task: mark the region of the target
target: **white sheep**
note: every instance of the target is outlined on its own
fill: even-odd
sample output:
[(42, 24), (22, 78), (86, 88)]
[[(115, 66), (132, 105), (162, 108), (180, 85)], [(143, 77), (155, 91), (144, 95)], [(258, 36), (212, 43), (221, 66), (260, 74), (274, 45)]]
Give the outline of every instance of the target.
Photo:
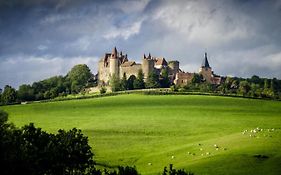
[(151, 166), (152, 164), (153, 163), (148, 163), (148, 166)]
[(171, 159), (174, 159), (175, 157), (176, 156), (171, 156)]

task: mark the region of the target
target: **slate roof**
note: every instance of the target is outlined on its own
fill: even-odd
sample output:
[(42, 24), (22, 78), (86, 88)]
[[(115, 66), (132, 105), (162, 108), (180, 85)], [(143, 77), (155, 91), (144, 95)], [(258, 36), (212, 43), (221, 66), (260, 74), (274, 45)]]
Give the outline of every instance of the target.
[(207, 53), (205, 53), (205, 56), (202, 63), (201, 67), (207, 68), (211, 68), (210, 67), (207, 57)]

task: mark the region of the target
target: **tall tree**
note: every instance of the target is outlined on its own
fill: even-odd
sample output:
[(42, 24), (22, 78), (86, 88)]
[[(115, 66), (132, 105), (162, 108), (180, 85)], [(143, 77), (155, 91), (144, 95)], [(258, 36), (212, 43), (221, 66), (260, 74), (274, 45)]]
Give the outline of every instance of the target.
[(29, 85), (24, 84), (20, 86), (19, 85), (19, 90), (17, 91), (18, 97), (19, 100), (22, 101), (30, 101), (35, 100), (35, 98), (34, 89)]
[(146, 88), (159, 88), (160, 86), (159, 80), (159, 76), (155, 71), (151, 71), (153, 72), (149, 73), (146, 84)]
[(161, 75), (160, 84), (162, 88), (166, 88), (170, 87), (170, 83), (168, 71), (167, 69), (163, 69), (161, 72)]
[(87, 84), (88, 80), (92, 77), (90, 70), (86, 64), (80, 64), (76, 65), (68, 72), (67, 77), (70, 80), (71, 84), (71, 93), (77, 93), (81, 91)]
[(121, 89), (122, 90), (127, 90), (128, 88), (128, 83), (126, 73), (124, 73), (120, 83)]
[(16, 90), (10, 86), (8, 85), (7, 84), (4, 88), (4, 90), (2, 94), (1, 100), (3, 104), (10, 104), (16, 102), (17, 98)]
[(120, 86), (120, 80), (119, 76), (115, 75), (117, 74), (112, 74), (114, 75), (111, 75), (110, 82), (110, 84), (112, 92), (115, 92), (120, 90), (121, 89)]
[(144, 75), (142, 70), (140, 69), (138, 72), (137, 77), (134, 81), (133, 83), (134, 89), (144, 89), (145, 88)]

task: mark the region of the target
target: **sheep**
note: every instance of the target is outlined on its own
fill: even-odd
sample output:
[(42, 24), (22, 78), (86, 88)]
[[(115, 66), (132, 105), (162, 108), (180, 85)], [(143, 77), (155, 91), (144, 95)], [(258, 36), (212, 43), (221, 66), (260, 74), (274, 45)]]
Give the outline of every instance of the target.
[(210, 153), (208, 152), (206, 152), (206, 155), (210, 155)]
[(219, 149), (220, 148), (216, 148), (217, 152)]
[(148, 163), (148, 166), (151, 166), (152, 164), (153, 163)]
[(200, 148), (200, 151), (203, 151), (203, 148)]
[(176, 156), (171, 156), (171, 159), (174, 159), (175, 157)]

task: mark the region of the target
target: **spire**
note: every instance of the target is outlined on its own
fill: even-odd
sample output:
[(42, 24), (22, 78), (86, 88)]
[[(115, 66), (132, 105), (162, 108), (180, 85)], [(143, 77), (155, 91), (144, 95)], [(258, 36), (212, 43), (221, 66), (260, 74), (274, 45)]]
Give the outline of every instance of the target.
[(201, 67), (210, 68), (210, 66), (207, 58), (207, 54), (205, 51), (205, 56), (203, 61)]
[(144, 59), (146, 59), (146, 55), (144, 53), (143, 58)]
[(151, 54), (149, 52), (148, 59), (151, 59)]
[(111, 55), (113, 57), (111, 58), (117, 59), (117, 50), (115, 46), (114, 48)]

